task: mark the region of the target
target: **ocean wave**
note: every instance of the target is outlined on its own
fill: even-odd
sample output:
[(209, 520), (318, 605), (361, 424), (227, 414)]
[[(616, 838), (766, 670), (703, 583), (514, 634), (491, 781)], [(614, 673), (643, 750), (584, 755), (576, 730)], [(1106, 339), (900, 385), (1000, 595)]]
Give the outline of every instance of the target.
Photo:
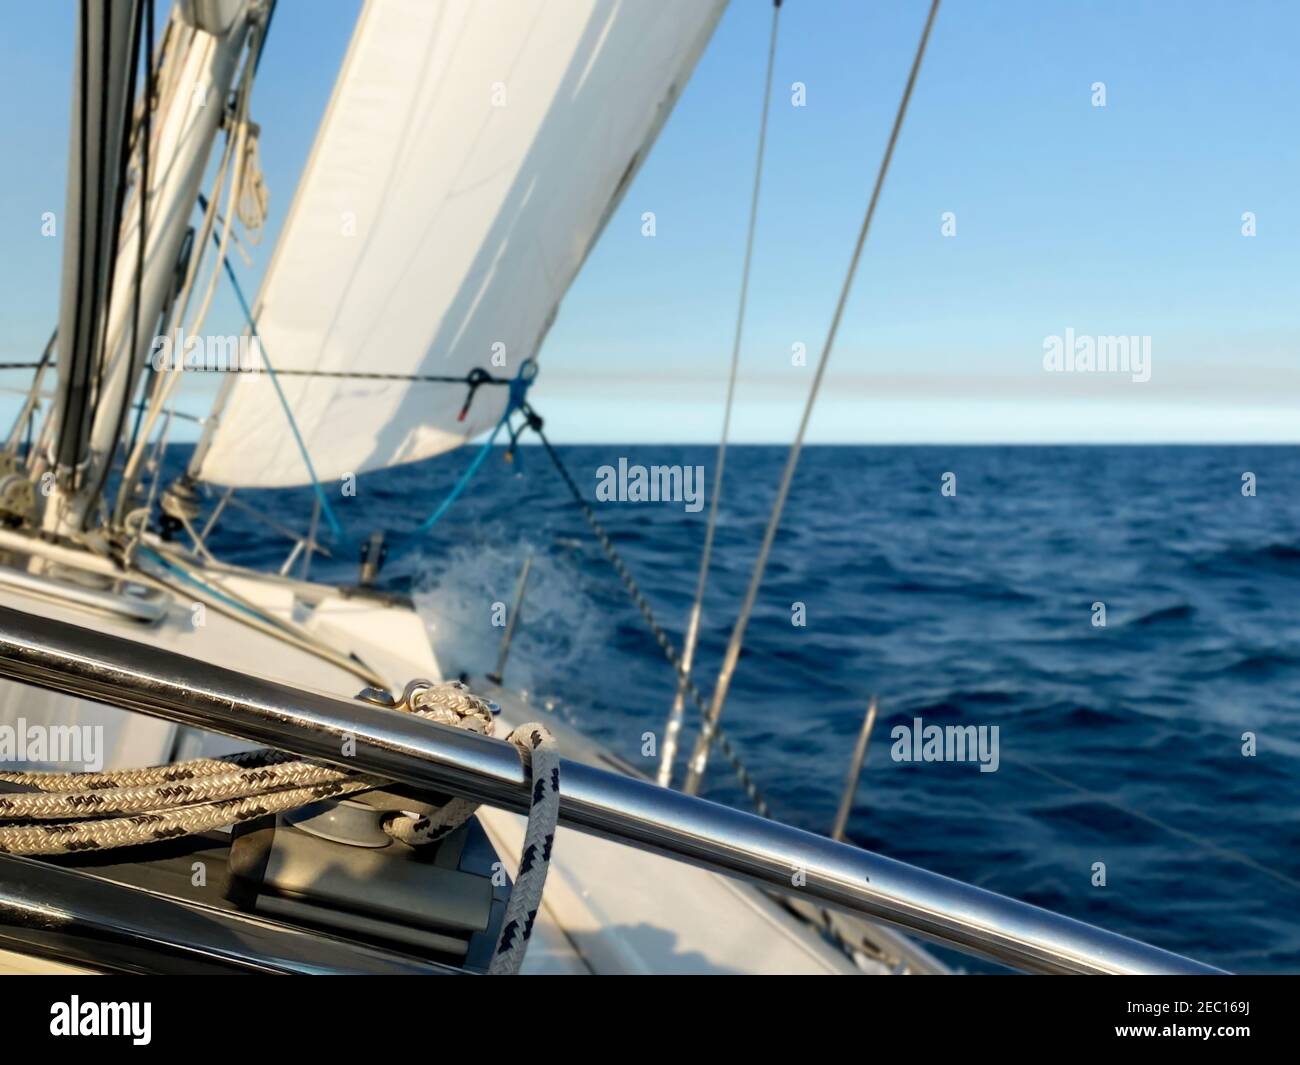
[(1300, 656), (1276, 651), (1263, 651), (1242, 656), (1229, 663), (1216, 669), (1199, 674), (1204, 677), (1214, 676), (1233, 677), (1254, 680), (1273, 678), (1281, 672), (1294, 670), (1300, 663)]
[(1195, 608), (1185, 603), (1154, 610), (1140, 616), (1129, 623), (1130, 627), (1142, 628), (1165, 624), (1187, 622), (1192, 620), (1196, 614)]
[(1262, 544), (1234, 544), (1212, 552), (1201, 553), (1192, 560), (1192, 568), (1199, 573), (1237, 572), (1248, 569), (1254, 576), (1263, 577), (1272, 574), (1300, 576), (1300, 546), (1287, 542), (1275, 541)]

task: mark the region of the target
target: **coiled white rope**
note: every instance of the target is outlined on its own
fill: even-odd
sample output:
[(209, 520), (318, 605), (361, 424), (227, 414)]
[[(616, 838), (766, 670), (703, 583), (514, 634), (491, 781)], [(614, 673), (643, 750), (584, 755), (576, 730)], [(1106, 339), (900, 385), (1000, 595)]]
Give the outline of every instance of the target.
[[(24, 772), (0, 773), (0, 781), (36, 790), (0, 793), (0, 852), (24, 855), (53, 855), (140, 845), (208, 831), (384, 785), (385, 781), (264, 748), (215, 759), (198, 759), (161, 766), (92, 773)], [(556, 741), (542, 724), (530, 723), (518, 727), (506, 738), (519, 749), (526, 768), (531, 767), (532, 786), (528, 822), (517, 876), (490, 969), (495, 975), (519, 971), (541, 901), (558, 823), (560, 764)], [(495, 729), (490, 705), (458, 682), (438, 685), (419, 681), (410, 684), (397, 707), (433, 721), (490, 736)], [(459, 797), (423, 816), (394, 811), (381, 826), (394, 839), (415, 847), (436, 842), (470, 820), (479, 805)]]
[(244, 160), (236, 205), (237, 217), (243, 226), (249, 243), (254, 246), (260, 244), (269, 208), (269, 190), (260, 164), (259, 129), (249, 122), (244, 148)]

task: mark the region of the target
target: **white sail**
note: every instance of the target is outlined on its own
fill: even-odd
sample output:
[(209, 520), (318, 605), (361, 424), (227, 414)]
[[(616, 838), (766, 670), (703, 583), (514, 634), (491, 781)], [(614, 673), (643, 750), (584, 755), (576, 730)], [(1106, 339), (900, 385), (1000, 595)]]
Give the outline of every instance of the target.
[[(524, 359), (536, 353), (561, 299), (656, 135), (717, 22), (726, 0), (367, 0), (255, 309), (266, 357), (274, 369), (336, 373), (463, 375), (475, 367), (512, 377)], [(427, 457), (453, 448), (499, 420), (507, 398), (503, 387), (480, 387), (465, 421), (457, 420), (467, 389), (453, 385), (321, 376), (284, 376), (281, 383), (319, 479), (328, 480)], [(197, 476), (226, 486), (288, 486), (310, 479), (271, 380), (264, 374), (232, 374), (226, 382), (215, 428), (197, 454)]]

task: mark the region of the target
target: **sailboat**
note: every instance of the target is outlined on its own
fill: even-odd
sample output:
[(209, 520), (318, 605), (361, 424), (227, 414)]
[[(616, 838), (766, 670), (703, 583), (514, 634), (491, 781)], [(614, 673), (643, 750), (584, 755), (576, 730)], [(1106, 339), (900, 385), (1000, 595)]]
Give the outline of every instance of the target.
[[(1080, 922), (663, 785), (534, 707), (494, 676), (447, 678), (411, 601), (376, 589), (379, 570), (455, 501), (494, 442), (543, 429), (526, 396), (559, 303), (652, 146), (722, 14), (725, 0), (366, 0), (259, 291), (247, 301), (230, 264), (235, 244), (266, 221), (253, 93), (275, 5), (267, 0), (179, 0), (156, 33), (149, 0), (79, 0), (59, 319), (2, 456), (0, 512), (0, 721), (26, 756), (0, 763), (0, 970), (15, 972), (683, 973), (921, 974), (951, 971), (923, 940), (1036, 972), (1198, 973), (1209, 967)], [(469, 446), (475, 456), (449, 498), (431, 501), (431, 522), (398, 535), (371, 509), (364, 530), (340, 521), (335, 500), (371, 472)], [(178, 386), (190, 372), (224, 374), (184, 474), (163, 483)], [(209, 536), (234, 507), (254, 515), (288, 550), (278, 573), (240, 567), (213, 555)], [(214, 347), (204, 330), (215, 288), (232, 283), (246, 314), (246, 333)], [(263, 513), (239, 492), (295, 486), (310, 490), (311, 514)], [(352, 551), (360, 561), (354, 584), (312, 581), (313, 558)], [(705, 751), (727, 741), (716, 719), (706, 718)]]

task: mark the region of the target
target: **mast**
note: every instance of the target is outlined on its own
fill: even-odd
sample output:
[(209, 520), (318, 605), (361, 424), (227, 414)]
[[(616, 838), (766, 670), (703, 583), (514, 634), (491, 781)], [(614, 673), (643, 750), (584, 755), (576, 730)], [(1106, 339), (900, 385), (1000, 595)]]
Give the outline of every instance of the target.
[[(68, 532), (82, 530), (96, 505), (128, 419), (126, 415), (172, 288), (176, 264), (217, 134), (225, 121), (226, 107), (250, 27), (265, 6), (248, 0), (180, 0), (174, 10), (166, 44), (166, 70), (159, 68), (156, 99), (145, 99), (138, 115), (156, 106), (157, 112), (149, 123), (149, 182), (147, 202), (141, 188), (143, 136), (136, 136), (137, 169), (133, 194), (114, 218), (113, 234), (121, 233), (116, 265), (98, 298), (99, 347), (88, 348), (81, 362), (70, 361), (82, 350), (68, 351), (68, 373), (63, 368), (65, 346), (60, 342), (60, 380), (68, 379), (67, 416), (60, 419), (57, 446), (60, 500), (47, 510), (46, 527)], [(66, 234), (65, 264), (76, 259), (81, 247), (71, 224)], [(75, 155), (68, 199), (80, 182)], [(145, 232), (143, 264), (139, 264), (142, 210)], [(120, 158), (112, 174), (126, 173), (126, 160)], [(64, 336), (64, 320), (73, 311), (64, 305), (59, 329)], [(106, 4), (106, 8), (126, 14), (128, 5)], [(130, 64), (124, 59), (114, 69), (126, 70)], [(86, 9), (97, 10), (100, 5), (87, 0)], [(88, 183), (74, 195), (97, 188)]]
[(57, 490), (46, 511), (46, 527), (60, 525), (67, 499), (83, 484), (89, 440), (95, 374), (103, 347), (106, 312), (117, 255), (118, 224), (125, 173), (125, 156), (134, 76), (133, 49), (137, 47), (138, 1), (111, 3), (82, 0), (79, 11), (74, 63), (68, 185), (64, 215), (64, 241), (58, 334), (59, 389), (53, 415), (58, 427), (53, 446)]

